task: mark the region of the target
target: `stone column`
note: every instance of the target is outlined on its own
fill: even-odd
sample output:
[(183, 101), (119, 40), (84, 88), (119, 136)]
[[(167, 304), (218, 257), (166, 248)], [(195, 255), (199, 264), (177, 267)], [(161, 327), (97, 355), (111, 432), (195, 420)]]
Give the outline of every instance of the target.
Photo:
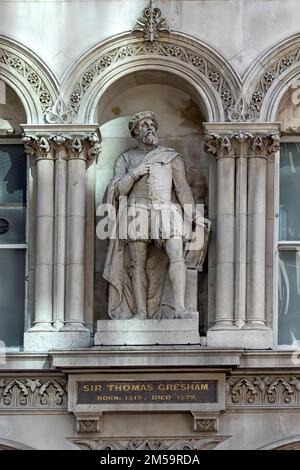
[(246, 328), (251, 328), (264, 327), (266, 323), (265, 304), (265, 263), (266, 241), (266, 194), (267, 190), (266, 179), (267, 159), (279, 149), (279, 136), (275, 133), (270, 134), (257, 134), (253, 137), (248, 164), (248, 215), (247, 219), (248, 225), (247, 273), (247, 305)]
[(55, 154), (56, 158), (55, 163), (55, 195), (54, 214), (55, 220), (54, 243), (54, 284), (53, 288), (54, 298), (54, 304), (53, 319), (55, 328), (59, 330), (64, 324), (65, 300), (65, 268), (66, 234), (66, 207), (67, 185), (67, 153), (66, 144), (68, 137), (62, 134), (58, 134), (53, 137), (53, 141), (55, 145)]
[(216, 309), (209, 315), (215, 317), (214, 325), (207, 332), (207, 344), (211, 347), (233, 347), (255, 349), (267, 349), (273, 346), (273, 335), (270, 326), (266, 324), (265, 299), (267, 295), (265, 279), (266, 275), (265, 257), (266, 249), (266, 194), (273, 189), (267, 187), (266, 170), (266, 162), (279, 149), (279, 124), (261, 123), (230, 122), (232, 123), (205, 123), (207, 151), (217, 159), (217, 172), (215, 188), (208, 188), (212, 191), (217, 190), (216, 261)]
[(28, 351), (46, 351), (50, 349), (67, 349), (88, 347), (90, 343), (90, 330), (84, 327), (85, 265), (85, 197), (87, 167), (99, 152), (99, 131), (96, 125), (26, 125), (24, 141), (27, 153), (36, 161), (36, 176), (35, 183), (36, 201), (36, 227), (35, 292), (34, 307), (34, 315), (33, 326), (24, 334), (24, 349)]
[(234, 224), (235, 212), (235, 159), (231, 139), (227, 136), (220, 136), (219, 134), (210, 132), (206, 136), (207, 150), (212, 153), (217, 159), (217, 175), (216, 188), (217, 194), (216, 217), (216, 300), (215, 323), (212, 328), (216, 329), (233, 328), (234, 312), (234, 246), (235, 236), (234, 232), (235, 228)]
[(35, 240), (36, 246), (35, 253), (35, 310), (32, 331), (51, 331), (55, 329), (52, 327), (53, 315), (53, 239), (54, 217), (54, 209), (53, 205), (54, 197), (54, 159), (53, 150), (51, 146), (51, 141), (44, 136), (28, 135), (23, 138), (26, 151), (28, 155), (36, 160), (36, 233)]
[(84, 309), (85, 289), (85, 207), (86, 175), (87, 165), (95, 156), (99, 149), (99, 139), (95, 132), (83, 137), (75, 137), (70, 140), (68, 147), (69, 152), (68, 159), (68, 177), (67, 200), (67, 240), (66, 263), (66, 301), (65, 324), (61, 331), (77, 331), (88, 330), (84, 325), (85, 320)]
[(236, 156), (236, 186), (235, 191), (236, 207), (235, 230), (235, 312), (234, 317), (236, 326), (241, 327), (245, 325), (246, 313), (246, 263), (247, 259), (246, 255), (247, 251), (247, 159), (249, 152), (250, 139), (254, 136), (247, 132), (240, 131), (233, 135), (233, 139), (237, 142), (235, 150)]

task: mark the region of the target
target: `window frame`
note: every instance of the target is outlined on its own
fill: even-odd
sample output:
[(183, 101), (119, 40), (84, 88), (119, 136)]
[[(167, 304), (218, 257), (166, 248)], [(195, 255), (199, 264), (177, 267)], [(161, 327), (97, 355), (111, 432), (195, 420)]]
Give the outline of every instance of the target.
[[(298, 241), (279, 240), (279, 219), (280, 197), (280, 163), (281, 149), (274, 163), (274, 270), (273, 268), (274, 284), (273, 300), (274, 310), (274, 321), (273, 328), (275, 349), (289, 351), (293, 351), (296, 349), (291, 345), (278, 344), (279, 318), (279, 307), (278, 288), (279, 274), (278, 269), (280, 252), (285, 251), (300, 251), (300, 240)], [(281, 144), (290, 143), (300, 144), (300, 134), (293, 134), (295, 135), (281, 136)]]
[[(29, 271), (28, 248), (29, 224), (29, 171), (30, 169), (29, 164), (29, 160), (24, 149), (24, 156), (26, 159), (26, 208), (25, 215), (26, 213), (25, 228), (25, 243), (8, 243), (0, 244), (0, 250), (13, 249), (20, 249), (25, 250), (25, 261), (24, 284), (24, 314), (23, 335), (26, 330), (27, 321), (28, 313), (28, 275)], [(0, 136), (0, 149), (2, 145), (21, 145), (24, 147), (21, 137), (12, 137)], [(6, 349), (9, 352), (22, 352), (24, 349), (23, 345), (18, 346), (7, 346)]]

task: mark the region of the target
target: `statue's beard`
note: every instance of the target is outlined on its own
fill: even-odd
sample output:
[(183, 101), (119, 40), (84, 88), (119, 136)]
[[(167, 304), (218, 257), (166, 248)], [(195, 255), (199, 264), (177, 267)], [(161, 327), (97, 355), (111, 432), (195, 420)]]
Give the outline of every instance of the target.
[(145, 134), (142, 139), (143, 143), (149, 145), (154, 145), (152, 146), (158, 145), (158, 137), (156, 133), (154, 132), (149, 132)]

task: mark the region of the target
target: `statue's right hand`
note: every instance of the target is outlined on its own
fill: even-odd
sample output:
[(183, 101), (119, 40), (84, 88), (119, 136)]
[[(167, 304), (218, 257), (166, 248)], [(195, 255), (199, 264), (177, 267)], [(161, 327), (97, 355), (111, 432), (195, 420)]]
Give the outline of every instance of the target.
[(137, 178), (144, 176), (147, 174), (149, 174), (149, 170), (150, 168), (149, 164), (145, 163), (147, 164), (142, 164), (136, 167), (133, 171), (133, 172)]

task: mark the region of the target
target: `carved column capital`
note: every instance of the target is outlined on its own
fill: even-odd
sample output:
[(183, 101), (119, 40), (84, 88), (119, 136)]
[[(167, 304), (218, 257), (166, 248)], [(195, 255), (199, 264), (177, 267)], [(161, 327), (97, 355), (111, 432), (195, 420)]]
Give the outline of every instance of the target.
[(216, 132), (207, 132), (205, 136), (205, 141), (206, 151), (212, 154), (217, 158), (226, 157), (234, 157), (234, 143), (231, 135), (221, 135)]
[(51, 139), (47, 136), (41, 136), (34, 134), (27, 134), (26, 132), (23, 136), (22, 140), (24, 144), (25, 151), (33, 164), (38, 160), (42, 159), (46, 159), (50, 160), (54, 158), (54, 155), (51, 147)]
[(206, 151), (218, 158), (223, 157), (234, 157), (245, 156), (252, 157), (271, 158), (279, 150), (280, 142), (280, 125), (276, 123), (204, 123)]
[(37, 159), (56, 159), (59, 150), (64, 150), (64, 158), (71, 159), (81, 159), (87, 162), (91, 161), (99, 155), (101, 138), (99, 129), (97, 125), (25, 125), (23, 128), (23, 141), (27, 155), (31, 158), (33, 164)]
[(267, 159), (269, 158), (273, 158), (276, 152), (278, 152), (280, 147), (280, 139), (279, 132), (271, 132), (273, 133), (257, 134), (252, 137), (250, 157), (259, 157)]

